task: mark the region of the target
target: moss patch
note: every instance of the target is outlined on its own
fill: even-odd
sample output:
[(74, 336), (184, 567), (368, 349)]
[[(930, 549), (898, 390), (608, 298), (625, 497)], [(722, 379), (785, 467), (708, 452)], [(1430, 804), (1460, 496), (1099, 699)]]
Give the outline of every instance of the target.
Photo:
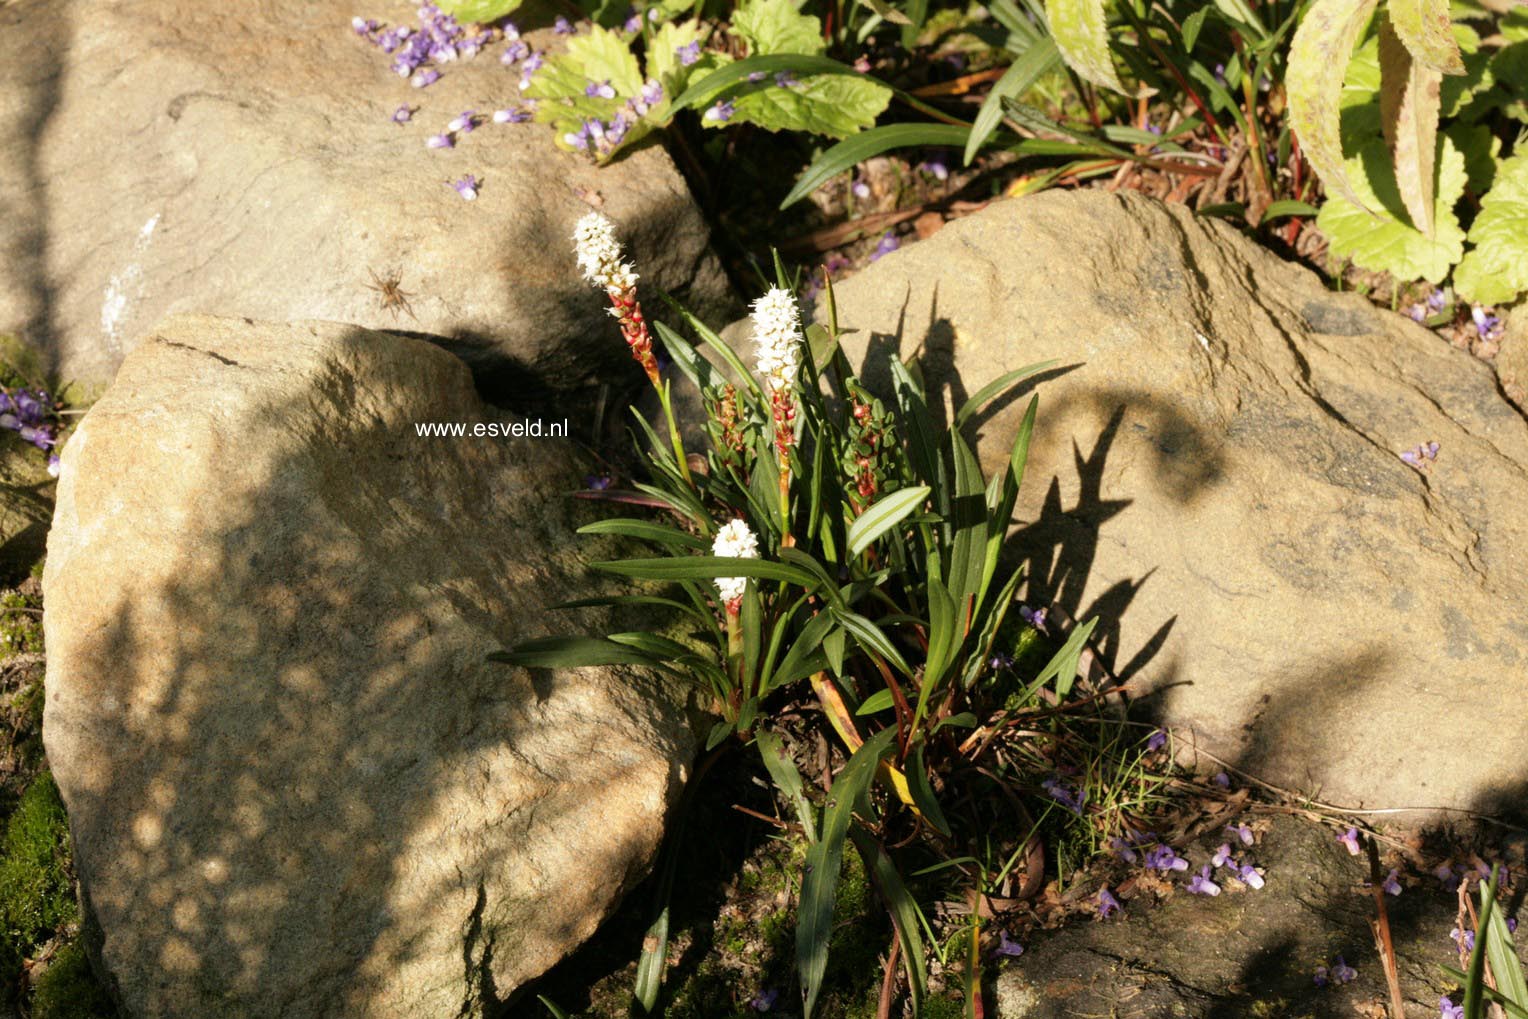
[(76, 942), (67, 945), (60, 950), (37, 984), (32, 1002), (31, 1019), (110, 1019), (117, 1014), (109, 998), (92, 973), (84, 949)]
[(55, 783), (45, 771), (29, 785), (8, 822), (0, 863), (0, 983), (12, 983), (19, 977), (22, 961), (59, 930), (74, 922), (77, 915), (70, 877), (66, 814)]

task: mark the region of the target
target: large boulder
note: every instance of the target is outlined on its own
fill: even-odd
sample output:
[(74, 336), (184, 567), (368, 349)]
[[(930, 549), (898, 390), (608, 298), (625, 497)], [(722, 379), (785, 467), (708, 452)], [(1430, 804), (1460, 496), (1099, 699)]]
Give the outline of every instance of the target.
[(462, 363), (425, 342), (333, 324), (269, 325), (187, 316), (150, 331), (66, 446), (46, 569), (46, 748), (71, 818), (76, 862), (98, 962), (130, 1017), (450, 1017), (482, 1014), (586, 938), (649, 864), (694, 749), (681, 696), (622, 670), (526, 671), (485, 662), (485, 654), (522, 638), (594, 624), (547, 607), (588, 593), (583, 556), (592, 551), (570, 532), (566, 494), (581, 482), (571, 445), (543, 437), (425, 438), (418, 423), (538, 424), (486, 416)]
[[(1028, 559), (1028, 600), (1058, 604), (1080, 619), (1098, 615), (1104, 656), (1159, 717), (1197, 736), (1199, 749), (1269, 780), (1352, 807), (1521, 808), (1528, 771), (1528, 475), (1528, 421), (1499, 394), (1490, 367), (1359, 296), (1326, 291), (1316, 276), (1265, 251), (1226, 225), (1133, 195), (1052, 193), (1003, 202), (880, 260), (836, 289), (853, 364), (872, 349), (921, 354), (933, 389), (955, 405), (1009, 369), (1052, 358), (1058, 366), (978, 419), (981, 457), (990, 470), (1004, 460), (1031, 391), (1040, 394), (1038, 425), (1019, 508), (1017, 546)], [(1407, 452), (1436, 441), (1436, 458)], [(885, 386), (884, 368), (866, 380)]]
[[(493, 388), (524, 398), (547, 384), (566, 390), (630, 365), (605, 319), (600, 295), (579, 278), (571, 249), (572, 224), (595, 203), (620, 226), (645, 277), (713, 314), (728, 305), (726, 280), (708, 246), (708, 229), (676, 168), (659, 145), (644, 146), (606, 169), (554, 148), (547, 125), (487, 123), (487, 114), (516, 103), (518, 74), (499, 63), (501, 45), (448, 65), (438, 83), (418, 90), (391, 71), (388, 57), (350, 31), (353, 13), (413, 24), (415, 4), (373, 2), (355, 7), (302, 0), (263, 0), (233, 10), (192, 0), (21, 0), (0, 7), (0, 331), (19, 330), (50, 354), (62, 379), (80, 383), (105, 383), (148, 328), (168, 313), (206, 313), (274, 320), (317, 318), (412, 330), (445, 340)], [(428, 150), (424, 142), (469, 108), (486, 121), (449, 150)], [(383, 306), (371, 275), (400, 279), (413, 315)], [(484, 183), (469, 204), (447, 183), (471, 172)], [(402, 103), (416, 108), (412, 122), (399, 126), (389, 118)], [(529, 36), (538, 49), (553, 45), (550, 29)]]

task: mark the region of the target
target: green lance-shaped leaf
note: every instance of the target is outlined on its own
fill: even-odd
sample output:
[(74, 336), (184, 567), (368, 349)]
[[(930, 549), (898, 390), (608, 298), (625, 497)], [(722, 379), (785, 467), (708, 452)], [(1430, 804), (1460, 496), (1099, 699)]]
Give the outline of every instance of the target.
[(963, 165), (970, 165), (976, 153), (998, 128), (1003, 113), (1002, 100), (1006, 98), (1018, 98), (1040, 78), (1055, 68), (1059, 59), (1059, 52), (1053, 39), (1047, 37), (1039, 40), (1016, 59), (994, 86), (983, 103), (970, 131), (963, 155)]
[(964, 146), (972, 129), (964, 126), (943, 124), (903, 123), (870, 128), (831, 147), (803, 172), (792, 189), (781, 202), (779, 208), (784, 209), (805, 197), (826, 181), (868, 159), (897, 148), (921, 146)]
[(867, 792), (881, 758), (888, 752), (895, 728), (887, 728), (870, 738), (853, 755), (834, 781), (824, 813), (821, 836), (807, 851), (797, 923), (797, 965), (804, 996), (804, 1015), (810, 1019), (826, 972), (829, 942), (832, 934), (835, 893), (840, 874), (844, 841), (847, 836), (855, 805)]
[(1296, 32), (1292, 42), (1285, 77), (1291, 124), (1300, 140), (1302, 151), (1330, 192), (1341, 196), (1357, 207), (1372, 212), (1351, 185), (1344, 166), (1340, 127), (1340, 101), (1345, 71), (1359, 34), (1378, 0), (1315, 0)]
[(1046, 6), (1047, 16), (1055, 43), (1068, 65), (1086, 80), (1124, 94), (1125, 90), (1119, 80), (1110, 55), (1104, 0), (1048, 0)]
[(1460, 51), (1452, 32), (1449, 0), (1389, 0), (1388, 7), (1391, 22), (1398, 37), (1417, 62), (1444, 74), (1464, 74), (1465, 70)]
[(1382, 129), (1392, 157), (1399, 194), (1413, 225), (1427, 238), (1435, 237), (1435, 223), (1433, 215), (1441, 73), (1414, 59), (1388, 20), (1381, 27), (1378, 46), (1382, 81), (1380, 96)]
[(848, 532), (848, 548), (850, 557), (856, 556), (869, 547), (874, 540), (906, 518), (926, 500), (930, 492), (929, 486), (916, 486), (902, 489), (879, 500), (854, 521)]

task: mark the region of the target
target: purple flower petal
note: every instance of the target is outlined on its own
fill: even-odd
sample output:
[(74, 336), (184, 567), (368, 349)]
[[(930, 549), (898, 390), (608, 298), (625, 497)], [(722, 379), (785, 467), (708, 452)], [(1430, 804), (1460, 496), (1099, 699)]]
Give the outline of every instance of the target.
[(480, 182), (471, 174), (467, 174), (455, 182), (448, 182), (465, 200), (472, 201), (478, 197), (478, 189)]
[(433, 149), (454, 148), (454, 140), (450, 135), (444, 134), (437, 134), (429, 137), (426, 142), (426, 146)]
[(1211, 896), (1218, 896), (1222, 889), (1210, 878), (1211, 868), (1206, 864), (1185, 886), (1190, 893)]
[(689, 66), (698, 61), (700, 54), (700, 40), (695, 40), (690, 43), (675, 49), (675, 54), (681, 66)]
[(1152, 752), (1162, 749), (1167, 743), (1168, 735), (1166, 731), (1162, 729), (1156, 729), (1150, 735), (1147, 742), (1147, 748), (1148, 752)]
[(725, 123), (735, 114), (735, 104), (729, 100), (723, 100), (708, 108), (703, 115), (703, 120), (719, 123)]
[(1103, 919), (1107, 919), (1112, 915), (1122, 911), (1122, 905), (1114, 894), (1105, 886), (1100, 891), (1097, 896), (1099, 916)]
[(572, 25), (566, 17), (559, 15), (554, 22), (554, 32), (561, 35), (567, 35), (575, 33)]
[(1361, 848), (1359, 838), (1359, 834), (1356, 828), (1349, 827), (1346, 831), (1337, 836), (1337, 840), (1345, 845), (1350, 855), (1359, 855)]
[(440, 76), (440, 72), (432, 68), (419, 71), (412, 76), (410, 83), (414, 88), (422, 88), (427, 87), (437, 81)]

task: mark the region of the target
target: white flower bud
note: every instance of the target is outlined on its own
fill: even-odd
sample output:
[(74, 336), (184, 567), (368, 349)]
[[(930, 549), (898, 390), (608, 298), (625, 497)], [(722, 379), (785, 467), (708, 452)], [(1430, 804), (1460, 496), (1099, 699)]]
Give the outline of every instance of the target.
[(764, 296), (753, 302), (754, 340), (757, 346), (757, 370), (773, 389), (791, 386), (800, 364), (800, 346), (803, 341), (797, 302), (789, 291), (779, 288), (771, 288)]
[(638, 277), (631, 266), (621, 261), (621, 247), (615, 236), (615, 226), (608, 218), (597, 212), (590, 212), (578, 221), (575, 227), (574, 238), (579, 266), (588, 281), (607, 290), (627, 290), (635, 287)]

